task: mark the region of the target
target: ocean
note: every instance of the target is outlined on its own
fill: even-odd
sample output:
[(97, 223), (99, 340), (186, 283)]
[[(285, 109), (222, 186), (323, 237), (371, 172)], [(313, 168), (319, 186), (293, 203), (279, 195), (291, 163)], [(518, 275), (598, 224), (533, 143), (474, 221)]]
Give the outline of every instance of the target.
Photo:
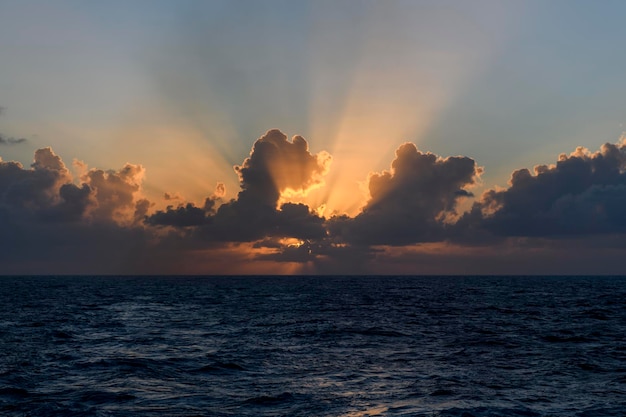
[(102, 277), (76, 276), (68, 277), (0, 277), (0, 416), (367, 416), (516, 417), (555, 416), (606, 417), (626, 415), (626, 277), (406, 277), (384, 276), (350, 277), (260, 277)]

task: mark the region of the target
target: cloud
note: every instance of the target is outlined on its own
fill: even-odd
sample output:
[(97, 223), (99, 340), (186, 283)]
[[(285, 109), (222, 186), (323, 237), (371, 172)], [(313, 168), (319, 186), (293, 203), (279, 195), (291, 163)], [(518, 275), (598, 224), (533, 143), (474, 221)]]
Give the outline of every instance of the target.
[(0, 133), (0, 145), (14, 145), (24, 143), (28, 140), (24, 138), (15, 138), (11, 137), (7, 138), (3, 136)]
[[(138, 178), (138, 167), (126, 167), (121, 170), (97, 174), (98, 170), (93, 170), (77, 183), (59, 156), (48, 147), (36, 151), (30, 168), (23, 167), (20, 163), (0, 161), (0, 228), (2, 235), (0, 242), (0, 273), (138, 273), (150, 257), (155, 255), (151, 231), (142, 228), (117, 224), (116, 213), (127, 210), (132, 211), (147, 204), (141, 200), (128, 201), (128, 195), (121, 191), (113, 193), (112, 189), (129, 191), (124, 184), (133, 184), (132, 190), (136, 190)], [(96, 178), (101, 175), (101, 181)]]
[(62, 185), (71, 181), (71, 175), (59, 157), (49, 148), (44, 148), (36, 151), (31, 169), (24, 169), (19, 162), (5, 162), (0, 160), (0, 204), (15, 210), (19, 210), (31, 212), (37, 212), (57, 204), (60, 200), (59, 192)]
[(471, 213), (467, 214), (463, 222), (473, 224), (500, 236), (551, 236), (582, 235), (626, 232), (626, 218), (623, 214), (626, 210), (626, 143), (616, 144), (606, 143), (595, 154), (579, 146), (571, 155), (561, 154), (555, 165), (549, 166), (542, 165), (535, 167), (533, 175), (528, 169), (521, 169), (512, 173), (509, 188), (502, 190), (488, 190), (475, 205)]
[(86, 210), (92, 204), (90, 199), (92, 190), (87, 184), (83, 184), (80, 187), (74, 184), (68, 184), (61, 185), (59, 192), (60, 202), (57, 204), (45, 210), (41, 213), (42, 218), (51, 221), (61, 221), (65, 222), (74, 221), (78, 221), (82, 219)]
[(127, 164), (118, 171), (111, 170), (105, 171), (101, 169), (92, 169), (82, 176), (81, 180), (93, 190), (92, 197), (93, 204), (91, 206), (88, 215), (95, 220), (104, 221), (112, 220), (121, 224), (134, 221), (135, 207), (139, 195), (141, 184), (145, 171), (141, 165)]
[(323, 177), (329, 169), (331, 158), (326, 152), (312, 154), (305, 139), (300, 136), (294, 136), (291, 142), (280, 130), (270, 130), (255, 142), (248, 158), (234, 168), (239, 177), (241, 190), (236, 199), (226, 202), (221, 202), (225, 192), (224, 184), (218, 184), (212, 197), (207, 198), (203, 208), (190, 203), (175, 208), (171, 206), (164, 211), (158, 211), (146, 219), (147, 224), (152, 225), (181, 227), (201, 226), (191, 232), (191, 238), (209, 242), (250, 242), (273, 236), (287, 236), (305, 239), (323, 237), (325, 233), (322, 218), (312, 212), (307, 206), (302, 204), (284, 203), (278, 207), (281, 193), (288, 190), (304, 193), (311, 188), (323, 184)]
[(0, 160), (0, 203), (5, 209), (23, 216), (29, 216), (49, 222), (56, 221), (88, 221), (126, 223), (132, 223), (135, 219), (137, 208), (145, 211), (147, 202), (140, 204), (140, 192), (144, 169), (139, 165), (127, 164), (118, 171), (95, 169), (89, 170), (82, 164), (85, 171), (77, 183), (60, 157), (49, 148), (36, 149), (31, 169), (25, 169), (19, 162), (5, 162)]
[(205, 225), (197, 231), (195, 237), (209, 241), (250, 242), (268, 237), (277, 236), (287, 236), (305, 239), (325, 236), (323, 219), (302, 204), (283, 203), (278, 207), (281, 194), (287, 190), (305, 193), (313, 187), (320, 186), (330, 166), (331, 158), (327, 152), (312, 154), (305, 139), (300, 136), (294, 136), (291, 142), (281, 131), (270, 130), (255, 142), (248, 158), (241, 165), (233, 167), (239, 177), (241, 190), (238, 194), (237, 198), (221, 205)]
[(310, 154), (307, 141), (300, 136), (294, 136), (291, 142), (287, 140), (287, 136), (275, 129), (269, 131), (255, 142), (249, 157), (239, 166), (235, 166), (235, 171), (238, 173), (242, 190), (239, 194), (238, 201), (242, 201), (246, 204), (252, 203), (258, 205), (276, 206), (281, 193), (288, 189), (298, 192), (305, 192), (312, 187), (322, 185), (323, 177), (328, 171), (332, 157), (326, 152), (321, 152), (315, 155)]
[(182, 200), (182, 197), (177, 193), (171, 194), (166, 192), (163, 197), (165, 201), (178, 200)]
[(195, 232), (195, 237), (202, 240), (212, 242), (218, 241), (227, 242), (251, 242), (270, 237), (291, 237), (303, 239), (318, 238), (325, 236), (324, 219), (310, 210), (308, 206), (301, 204), (285, 203), (277, 209), (265, 205), (245, 204), (239, 200), (233, 200), (220, 206), (215, 215), (209, 217), (205, 225)]
[[(178, 228), (183, 228), (193, 226), (198, 226), (209, 223), (212, 220), (210, 216), (215, 213), (216, 206), (222, 202), (222, 198), (225, 194), (225, 187), (223, 183), (218, 183), (212, 196), (206, 198), (203, 207), (197, 207), (192, 203), (180, 204), (175, 208), (170, 205), (164, 210), (159, 210), (150, 216), (145, 216), (145, 223), (154, 226), (170, 226)], [(166, 201), (183, 199), (176, 194), (173, 198), (170, 194), (165, 193)]]
[[(24, 138), (5, 137), (4, 135), (0, 134), (0, 145), (14, 145), (24, 143), (28, 140)], [(0, 115), (1, 115), (5, 112), (5, 108), (0, 106)]]
[(204, 224), (208, 221), (207, 213), (204, 209), (196, 207), (192, 203), (188, 203), (175, 208), (169, 205), (165, 211), (158, 211), (151, 216), (146, 218), (146, 223), (152, 225), (181, 227), (196, 226)]
[(266, 254), (261, 254), (255, 257), (258, 260), (281, 262), (286, 262), (305, 263), (314, 261), (317, 257), (311, 252), (310, 242), (304, 242), (299, 245), (282, 245), (274, 252)]
[(350, 243), (400, 245), (442, 239), (447, 219), (456, 215), (456, 209), (459, 199), (473, 195), (466, 189), (475, 184), (482, 171), (470, 157), (452, 157), (442, 158), (431, 153), (422, 153), (413, 143), (405, 143), (397, 149), (396, 156), (389, 171), (370, 174), (368, 181), (370, 198), (360, 214), (353, 219), (343, 216), (331, 220), (330, 225), (334, 233), (342, 235)]
[[(595, 154), (583, 148), (559, 157), (557, 164), (514, 171), (508, 189), (488, 189), (466, 213), (458, 214), (460, 199), (473, 198), (472, 190), (483, 170), (471, 158), (459, 156), (445, 158), (419, 150), (412, 142), (400, 145), (388, 171), (370, 173), (366, 181), (370, 196), (359, 215), (323, 218), (305, 204), (284, 201), (286, 191), (303, 193), (322, 184), (331, 160), (327, 153), (312, 154), (305, 139), (296, 135), (290, 142), (283, 133), (272, 129), (256, 141), (248, 158), (235, 168), (242, 188), (235, 199), (225, 201), (225, 188), (220, 182), (203, 203), (186, 202), (180, 195), (170, 193), (167, 208), (158, 208), (142, 194), (142, 183), (146, 172), (141, 165), (128, 163), (118, 170), (91, 169), (79, 161), (73, 162), (79, 175), (73, 177), (61, 158), (49, 148), (37, 149), (30, 167), (0, 160), (0, 265), (1, 273), (57, 273), (228, 272), (228, 262), (242, 263), (235, 270), (253, 272), (258, 267), (268, 274), (271, 270), (319, 273), (374, 273), (413, 271), (428, 273), (467, 272), (503, 272), (509, 264), (526, 272), (556, 271), (554, 260), (565, 261), (570, 255), (590, 260), (588, 252), (607, 262), (620, 262), (626, 236), (626, 143), (606, 144)], [(612, 264), (606, 264), (601, 271), (616, 271)]]

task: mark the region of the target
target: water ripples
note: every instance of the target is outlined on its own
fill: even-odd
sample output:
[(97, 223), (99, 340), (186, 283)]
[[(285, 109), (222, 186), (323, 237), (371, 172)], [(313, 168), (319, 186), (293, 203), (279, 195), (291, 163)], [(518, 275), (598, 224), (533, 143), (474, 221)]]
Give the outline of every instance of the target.
[(486, 277), (238, 277), (231, 278), (147, 277), (9, 277), (0, 279), (0, 349), (0, 414), (10, 416), (368, 416), (374, 415), (439, 417), (544, 416), (598, 417), (623, 416), (626, 411), (626, 283), (622, 278)]

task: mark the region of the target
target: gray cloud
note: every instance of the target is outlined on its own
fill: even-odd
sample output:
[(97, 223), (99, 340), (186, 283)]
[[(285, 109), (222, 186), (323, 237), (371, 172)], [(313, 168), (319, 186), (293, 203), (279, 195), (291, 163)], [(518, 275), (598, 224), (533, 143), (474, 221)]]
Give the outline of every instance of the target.
[(626, 184), (626, 144), (606, 144), (593, 154), (580, 147), (570, 155), (562, 154), (554, 166), (535, 166), (534, 175), (527, 169), (521, 169), (513, 172), (510, 182), (510, 187), (504, 190), (488, 190), (462, 222), (475, 224), (478, 220), (481, 227), (495, 234), (505, 236), (549, 236), (580, 235), (604, 233), (626, 233)]
[(368, 186), (371, 197), (362, 211), (356, 218), (336, 217), (329, 222), (332, 233), (341, 235), (350, 243), (401, 245), (442, 239), (447, 217), (456, 215), (456, 207), (459, 199), (473, 195), (465, 188), (473, 185), (482, 171), (470, 157), (454, 157), (442, 158), (430, 153), (420, 152), (413, 143), (406, 143), (398, 148), (390, 171), (371, 174), (368, 181)]
[(322, 178), (329, 168), (331, 157), (325, 151), (316, 155), (310, 154), (307, 141), (300, 136), (294, 136), (291, 143), (283, 133), (275, 129), (269, 131), (255, 142), (249, 157), (239, 166), (235, 166), (235, 171), (238, 173), (242, 190), (237, 199), (245, 204), (264, 205), (275, 207), (281, 193), (287, 189), (298, 191), (303, 191), (311, 187), (322, 183)]
[[(181, 217), (180, 222), (171, 221), (169, 225), (189, 224), (182, 221), (192, 212), (196, 214), (201, 226), (193, 232), (193, 238), (208, 241), (239, 242), (250, 242), (273, 236), (295, 237), (304, 239), (321, 237), (325, 235), (323, 219), (312, 213), (306, 205), (286, 203), (278, 207), (281, 193), (288, 189), (303, 192), (310, 188), (321, 184), (330, 164), (330, 155), (324, 152), (313, 155), (309, 150), (308, 144), (304, 138), (296, 135), (290, 142), (282, 132), (276, 130), (270, 130), (255, 142), (249, 157), (239, 166), (234, 167), (239, 177), (241, 189), (236, 198), (219, 206), (214, 214), (208, 213), (207, 207), (212, 210), (215, 206), (210, 199), (206, 201), (204, 210), (209, 216), (200, 219), (200, 209), (194, 206), (187, 206), (182, 209), (170, 209), (169, 214), (172, 219), (176, 216)], [(151, 224), (164, 224), (164, 218), (155, 216), (148, 218), (147, 222)]]
[[(0, 273), (131, 273), (140, 271), (140, 265), (147, 265), (154, 247), (150, 232), (142, 228), (121, 226), (113, 217), (96, 219), (91, 214), (107, 194), (98, 181), (75, 183), (64, 163), (50, 148), (36, 150), (32, 166), (28, 169), (16, 162), (0, 162), (0, 229), (2, 237), (0, 241)], [(124, 169), (112, 175), (123, 182), (131, 173)], [(120, 208), (125, 210), (129, 203), (122, 198)], [(118, 211), (112, 207), (106, 211), (112, 214)], [(106, 201), (111, 207), (114, 201)]]
[(138, 165), (128, 164), (118, 171), (93, 169), (84, 174), (77, 184), (60, 157), (53, 152), (51, 148), (43, 148), (35, 151), (34, 160), (29, 169), (24, 168), (20, 163), (0, 161), (0, 205), (19, 218), (30, 218), (31, 223), (41, 219), (50, 222), (66, 222), (71, 221), (96, 222), (133, 223), (137, 208), (146, 212), (150, 202), (139, 204), (137, 199), (143, 174), (143, 168)]
[(85, 173), (81, 179), (94, 190), (93, 197), (93, 204), (89, 214), (95, 219), (100, 220), (105, 220), (124, 221), (132, 218), (135, 208), (135, 196), (139, 191), (144, 172), (144, 168), (139, 165), (127, 164), (118, 171), (111, 170), (105, 171), (101, 169), (93, 169)]
[(60, 202), (42, 211), (41, 217), (49, 221), (60, 221), (65, 222), (74, 221), (78, 221), (82, 219), (87, 209), (92, 204), (90, 199), (92, 190), (87, 184), (83, 184), (80, 187), (74, 184), (67, 183), (62, 185), (59, 190)]
[(209, 219), (205, 210), (195, 206), (191, 203), (174, 208), (169, 205), (164, 212), (160, 210), (154, 214), (146, 218), (146, 223), (150, 225), (155, 225), (181, 227), (197, 226), (205, 224)]
[(53, 153), (50, 148), (36, 150), (32, 169), (24, 169), (19, 162), (5, 162), (0, 160), (0, 203), (14, 209), (35, 212), (49, 207), (59, 202), (59, 190), (63, 184), (72, 180), (69, 172), (59, 157)]
[[(534, 258), (538, 272), (557, 270), (553, 259), (566, 260), (572, 256), (589, 259), (584, 253), (587, 249), (607, 262), (620, 261), (626, 233), (626, 144), (606, 144), (595, 154), (580, 148), (570, 155), (562, 155), (554, 166), (536, 166), (534, 173), (524, 169), (513, 172), (509, 189), (489, 190), (456, 222), (459, 199), (473, 197), (469, 189), (482, 172), (473, 159), (465, 157), (442, 157), (420, 151), (410, 142), (399, 147), (389, 171), (371, 174), (367, 182), (370, 198), (356, 217), (336, 216), (325, 220), (304, 204), (281, 203), (281, 195), (288, 189), (302, 192), (321, 184), (331, 158), (326, 153), (312, 154), (305, 139), (297, 136), (290, 140), (274, 129), (256, 141), (248, 158), (235, 169), (242, 187), (235, 200), (222, 201), (225, 191), (221, 183), (201, 206), (179, 200), (181, 204), (154, 211), (153, 203), (142, 197), (141, 186), (144, 170), (140, 165), (127, 164), (119, 170), (91, 169), (74, 179), (60, 157), (49, 148), (36, 150), (32, 165), (27, 168), (16, 162), (0, 161), (0, 272), (133, 273), (152, 271), (191, 271), (186, 259), (221, 261), (207, 253), (218, 251), (229, 259), (299, 263), (319, 273), (383, 273), (387, 265), (395, 274), (419, 262), (424, 271), (505, 271), (508, 265), (526, 265), (524, 271), (532, 272)], [(455, 249), (421, 253), (415, 245), (427, 242)], [(254, 248), (255, 252), (243, 256), (237, 249)], [(509, 260), (487, 265), (492, 256)], [(457, 269), (446, 266), (446, 260), (459, 262)], [(615, 271), (608, 263), (602, 271)]]
[(24, 138), (4, 137), (4, 136), (0, 134), (0, 145), (14, 145), (24, 143), (28, 140)]

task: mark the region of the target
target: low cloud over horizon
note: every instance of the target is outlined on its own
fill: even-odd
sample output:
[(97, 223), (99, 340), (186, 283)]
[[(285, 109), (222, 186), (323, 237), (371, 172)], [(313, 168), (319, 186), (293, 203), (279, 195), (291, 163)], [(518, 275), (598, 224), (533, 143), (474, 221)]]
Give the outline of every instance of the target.
[(410, 141), (399, 146), (388, 170), (370, 173), (365, 183), (369, 194), (357, 216), (338, 214), (323, 216), (322, 211), (301, 201), (311, 189), (325, 187), (324, 178), (331, 169), (341, 170), (326, 151), (311, 153), (307, 139), (295, 135), (290, 141), (285, 134), (274, 128), (255, 141), (248, 157), (234, 168), (241, 186), (236, 197), (227, 201), (223, 183), (208, 191), (202, 205), (186, 201), (174, 190), (163, 197), (170, 206), (160, 207), (146, 197), (141, 186), (146, 172), (141, 165), (128, 163), (116, 170), (93, 168), (74, 160), (73, 173), (51, 148), (37, 149), (30, 167), (0, 159), (0, 274), (54, 274), (58, 273), (111, 274), (161, 273), (165, 274), (370, 273), (442, 274), (523, 273), (619, 273), (626, 234), (626, 141), (604, 144), (596, 153), (580, 147), (569, 154), (561, 154), (553, 165), (538, 165), (531, 171), (525, 168), (514, 171), (508, 187), (487, 189), (480, 197), (473, 194), (484, 170), (474, 159), (464, 156), (444, 157), (420, 150)]

